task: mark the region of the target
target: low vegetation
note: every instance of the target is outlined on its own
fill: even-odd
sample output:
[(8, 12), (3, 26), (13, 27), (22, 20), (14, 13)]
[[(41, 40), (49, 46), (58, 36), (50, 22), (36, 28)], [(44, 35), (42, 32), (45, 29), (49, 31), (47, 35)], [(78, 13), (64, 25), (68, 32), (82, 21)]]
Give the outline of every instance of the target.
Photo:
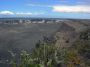
[(36, 45), (36, 46), (32, 51), (31, 53), (26, 52), (28, 51), (23, 50), (20, 55), (18, 60), (17, 62), (14, 58), (12, 61), (12, 65), (14, 65), (11, 67), (90, 67), (90, 44), (89, 33), (90, 33), (89, 31), (85, 31), (85, 32), (80, 33), (80, 36), (77, 41), (75, 41), (73, 45), (67, 48), (59, 48), (57, 49), (55, 45), (53, 44), (55, 43), (50, 43), (52, 44), (42, 41), (44, 42), (39, 41)]

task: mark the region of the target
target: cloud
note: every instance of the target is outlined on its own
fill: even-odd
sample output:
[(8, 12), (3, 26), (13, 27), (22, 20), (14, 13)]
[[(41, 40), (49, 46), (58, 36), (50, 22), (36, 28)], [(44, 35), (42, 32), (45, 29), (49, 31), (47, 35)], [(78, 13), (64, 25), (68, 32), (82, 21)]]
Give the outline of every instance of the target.
[(35, 15), (40, 15), (45, 13), (39, 12), (18, 12), (6, 11), (0, 11), (0, 15), (15, 15), (22, 16)]
[(31, 6), (40, 7), (53, 7), (50, 5), (46, 5), (34, 4), (27, 4), (27, 6)]
[(77, 4), (81, 5), (85, 5), (90, 6), (90, 0), (89, 2), (85, 1), (86, 2), (82, 1), (78, 1)]
[(1, 11), (0, 14), (5, 15), (13, 15), (15, 14), (11, 11)]
[(14, 13), (17, 15), (27, 15), (25, 16), (32, 15), (41, 15), (45, 13), (39, 12), (41, 13), (37, 12), (32, 12), (34, 13), (29, 12), (23, 13), (25, 12), (20, 12), (18, 13)]
[(84, 5), (80, 5), (68, 6), (62, 6), (59, 5), (51, 7), (54, 9), (51, 11), (58, 12), (66, 12), (79, 13), (90, 13), (90, 6)]
[(90, 4), (90, 0), (81, 0), (77, 1), (77, 2), (90, 5), (89, 2)]
[(66, 0), (57, 0), (57, 2), (59, 2), (66, 3), (70, 1)]
[[(60, 12), (73, 13), (90, 13), (90, 6), (88, 5), (45, 5), (33, 4), (28, 4), (28, 6), (43, 7), (41, 8), (47, 7), (48, 8), (52, 8), (52, 11), (55, 12)], [(63, 2), (68, 2), (64, 0), (62, 0), (64, 1), (60, 0)], [(80, 1), (82, 4), (83, 2), (82, 0), (82, 2)], [(78, 2), (78, 3), (79, 3), (80, 2)]]
[(23, 12), (14, 13), (17, 15), (32, 15), (32, 13), (30, 12), (25, 13)]

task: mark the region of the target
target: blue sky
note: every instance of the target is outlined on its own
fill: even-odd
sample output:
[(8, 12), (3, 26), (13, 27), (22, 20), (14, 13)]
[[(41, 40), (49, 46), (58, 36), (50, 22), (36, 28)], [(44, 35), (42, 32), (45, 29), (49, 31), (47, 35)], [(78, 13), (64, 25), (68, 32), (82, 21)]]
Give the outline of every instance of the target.
[(89, 6), (90, 0), (0, 0), (0, 17), (11, 17), (15, 16), (16, 18), (16, 16), (20, 17), (18, 16), (23, 17), (44, 17), (51, 18), (49, 17), (54, 18), (81, 18), (90, 19), (90, 4)]

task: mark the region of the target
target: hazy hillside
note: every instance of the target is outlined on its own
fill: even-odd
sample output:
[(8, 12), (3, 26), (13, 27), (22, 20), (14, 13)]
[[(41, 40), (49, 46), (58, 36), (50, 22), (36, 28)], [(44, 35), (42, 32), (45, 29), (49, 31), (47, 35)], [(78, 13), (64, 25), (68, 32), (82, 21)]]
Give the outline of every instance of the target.
[[(50, 37), (48, 36), (55, 38), (56, 41), (55, 46), (57, 46), (57, 48), (70, 47), (73, 43), (74, 42), (77, 40), (78, 36), (81, 31), (85, 31), (88, 28), (90, 28), (89, 25), (90, 23), (89, 22), (85, 22), (85, 23), (81, 21), (81, 22), (74, 21), (68, 20), (68, 21), (56, 23), (50, 23), (52, 22), (48, 23), (29, 23), (13, 24), (0, 24), (0, 60), (4, 62), (7, 62), (7, 59), (10, 59), (11, 57), (10, 53), (7, 51), (12, 51), (16, 53), (19, 53), (19, 51), (24, 50), (26, 50), (30, 52), (31, 49), (34, 48), (35, 44), (40, 40), (42, 41), (44, 36), (46, 37)], [(52, 38), (51, 39), (52, 41)]]

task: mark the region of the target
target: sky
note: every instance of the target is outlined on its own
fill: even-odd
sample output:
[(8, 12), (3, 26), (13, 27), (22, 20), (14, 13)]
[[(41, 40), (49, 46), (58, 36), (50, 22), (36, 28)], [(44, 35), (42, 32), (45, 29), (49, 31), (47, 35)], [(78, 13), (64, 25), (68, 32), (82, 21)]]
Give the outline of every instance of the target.
[(80, 19), (78, 18), (83, 19), (90, 19), (90, 0), (0, 0), (0, 17), (34, 17), (39, 18), (37, 17), (46, 18), (75, 18)]

